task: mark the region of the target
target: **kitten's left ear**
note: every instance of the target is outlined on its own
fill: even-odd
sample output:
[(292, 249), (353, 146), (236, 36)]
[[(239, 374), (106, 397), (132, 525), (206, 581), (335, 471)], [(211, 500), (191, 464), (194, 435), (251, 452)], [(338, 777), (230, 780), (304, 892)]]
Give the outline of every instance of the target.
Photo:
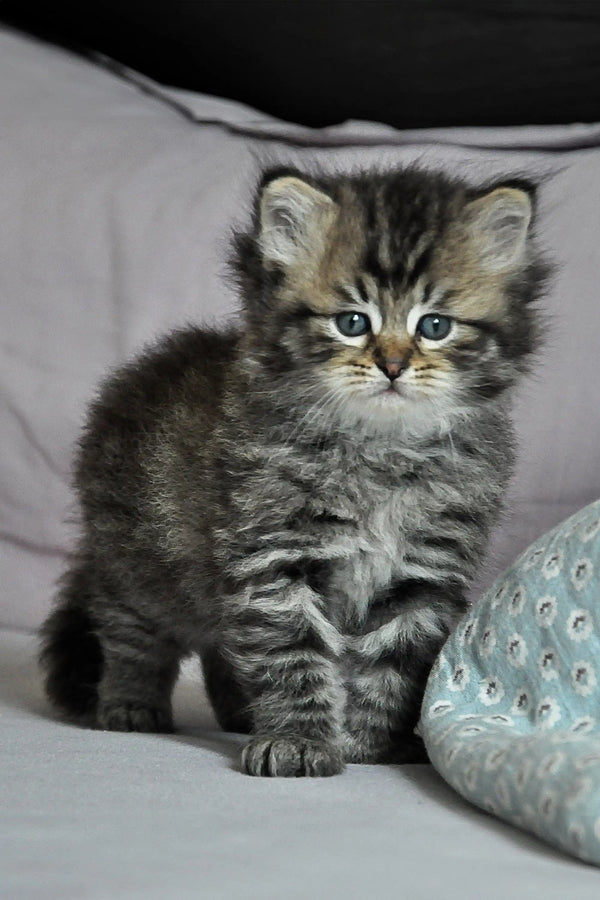
[(472, 242), (475, 247), (480, 263), (487, 269), (494, 271), (508, 270), (518, 265), (523, 260), (529, 227), (532, 216), (532, 202), (528, 193), (520, 188), (510, 187), (498, 187), (487, 194), (472, 201), (465, 207), (463, 220), (466, 225)]
[(264, 259), (285, 266), (291, 265), (303, 257), (318, 252), (323, 236), (337, 209), (337, 205), (328, 195), (297, 176), (285, 176), (276, 178), (265, 185), (260, 198), (258, 242)]

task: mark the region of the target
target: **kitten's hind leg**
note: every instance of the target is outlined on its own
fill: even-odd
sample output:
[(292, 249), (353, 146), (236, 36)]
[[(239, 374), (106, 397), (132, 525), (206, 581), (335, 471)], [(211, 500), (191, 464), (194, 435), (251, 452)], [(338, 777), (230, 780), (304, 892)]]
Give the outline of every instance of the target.
[(251, 733), (251, 717), (247, 707), (247, 701), (230, 665), (217, 647), (211, 646), (202, 651), (201, 656), (205, 687), (216, 717), (219, 724), (224, 731), (240, 733)]
[(173, 731), (171, 696), (174, 684), (178, 674), (181, 654), (176, 644), (158, 635), (154, 626), (129, 610), (111, 610), (110, 622), (103, 625), (98, 632), (103, 655), (103, 674), (98, 687), (98, 702), (95, 727), (113, 731), (156, 732), (168, 733)]
[(135, 609), (144, 608), (143, 600), (137, 606), (126, 606), (123, 599), (127, 592), (106, 589), (92, 559), (77, 559), (63, 579), (56, 607), (42, 627), (40, 661), (46, 673), (45, 687), (50, 700), (69, 719), (83, 725), (118, 731), (172, 731), (171, 692), (177, 675), (181, 653), (175, 642), (168, 639)]

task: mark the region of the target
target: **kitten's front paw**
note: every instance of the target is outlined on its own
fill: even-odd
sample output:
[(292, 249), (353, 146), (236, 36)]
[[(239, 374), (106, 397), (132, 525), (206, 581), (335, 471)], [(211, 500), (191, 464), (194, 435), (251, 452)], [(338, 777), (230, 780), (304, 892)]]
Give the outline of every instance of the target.
[(321, 740), (314, 740), (293, 736), (258, 736), (250, 740), (242, 752), (242, 770), (248, 774), (255, 776), (288, 777), (319, 776), (330, 776), (340, 773), (344, 767), (343, 756), (339, 748), (333, 743)]

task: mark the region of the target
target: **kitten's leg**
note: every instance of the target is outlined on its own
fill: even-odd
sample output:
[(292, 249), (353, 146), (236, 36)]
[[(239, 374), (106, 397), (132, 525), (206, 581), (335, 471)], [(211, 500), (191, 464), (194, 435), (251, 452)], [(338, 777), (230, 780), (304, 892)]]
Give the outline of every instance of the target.
[[(136, 610), (152, 608), (147, 594), (134, 606), (131, 591), (108, 589), (93, 560), (82, 558), (65, 574), (55, 609), (43, 626), (41, 662), (46, 672), (46, 690), (52, 702), (71, 719), (89, 726), (122, 731), (171, 731), (172, 727), (170, 695), (178, 672), (180, 650), (176, 644), (161, 635), (161, 630)], [(126, 606), (122, 598), (126, 592), (131, 604)]]
[(396, 591), (398, 599), (372, 608), (361, 635), (354, 637), (346, 655), (347, 699), (345, 714), (345, 757), (347, 762), (392, 762), (403, 763), (428, 761), (421, 739), (413, 733), (419, 717), (423, 694), (429, 671), (451, 628), (464, 608), (462, 598), (444, 596), (437, 585), (427, 589), (399, 585)]
[(179, 671), (180, 651), (176, 644), (160, 637), (152, 624), (130, 610), (112, 608), (109, 621), (102, 624), (98, 631), (103, 660), (103, 671), (98, 687), (98, 698), (95, 727), (115, 731), (158, 732), (168, 733), (173, 731), (171, 700), (172, 690)]
[(202, 651), (201, 656), (205, 687), (212, 706), (219, 724), (224, 731), (243, 733), (250, 733), (252, 725), (247, 699), (244, 695), (241, 687), (235, 676), (233, 668), (227, 661), (219, 648), (215, 646), (211, 646)]
[(320, 610), (320, 596), (304, 583), (283, 576), (271, 584), (249, 586), (225, 600), (227, 621), (224, 649), (249, 701), (254, 736), (242, 752), (242, 769), (252, 775), (279, 776), (326, 776), (338, 773), (343, 767), (341, 722), (343, 705), (343, 694), (338, 679), (337, 657), (340, 649), (340, 635)]

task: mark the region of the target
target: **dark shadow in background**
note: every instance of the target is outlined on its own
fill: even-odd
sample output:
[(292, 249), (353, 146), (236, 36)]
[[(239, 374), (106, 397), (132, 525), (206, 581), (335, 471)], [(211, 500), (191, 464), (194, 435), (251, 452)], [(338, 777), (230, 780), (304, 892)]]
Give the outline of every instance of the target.
[(351, 118), (385, 122), (400, 128), (460, 125), (550, 124), (600, 120), (600, 4), (595, 0), (307, 0), (96, 0), (90, 3), (61, 0), (51, 3), (35, 0), (0, 0), (0, 19), (71, 47), (96, 49), (165, 84), (238, 100), (281, 118), (312, 126), (325, 126)]

